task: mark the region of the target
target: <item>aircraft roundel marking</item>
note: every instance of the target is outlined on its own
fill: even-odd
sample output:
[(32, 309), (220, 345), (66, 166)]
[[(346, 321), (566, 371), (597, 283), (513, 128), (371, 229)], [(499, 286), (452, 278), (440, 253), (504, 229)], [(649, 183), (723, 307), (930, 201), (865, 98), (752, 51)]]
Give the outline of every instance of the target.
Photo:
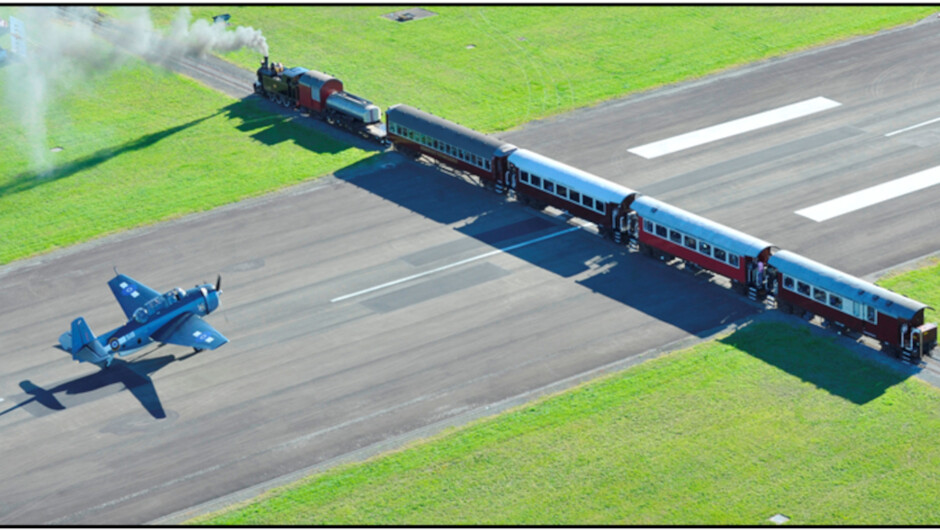
[(110, 342), (110, 346), (112, 350), (116, 351), (120, 348), (120, 344), (118, 340), (119, 339), (112, 339)]

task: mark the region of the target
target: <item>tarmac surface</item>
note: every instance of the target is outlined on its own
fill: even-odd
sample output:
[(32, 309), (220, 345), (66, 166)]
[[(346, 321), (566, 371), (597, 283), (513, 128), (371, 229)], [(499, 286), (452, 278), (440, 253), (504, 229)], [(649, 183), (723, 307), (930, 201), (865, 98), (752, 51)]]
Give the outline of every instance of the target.
[[(795, 214), (796, 210), (940, 165), (940, 122), (899, 133), (895, 132), (940, 117), (940, 56), (927, 52), (940, 44), (940, 19), (932, 17), (910, 27), (733, 70), (725, 74), (616, 101), (529, 124), (499, 137), (519, 146), (529, 148), (768, 241), (854, 275), (862, 276), (940, 250), (940, 186), (935, 186), (819, 223)], [(836, 108), (767, 128), (649, 160), (628, 152), (631, 148), (820, 96), (842, 103)]]
[[(169, 522), (192, 507), (352, 455), (362, 455), (576, 382), (753, 318), (762, 308), (708, 279), (625, 250), (559, 218), (539, 213), (436, 170), (386, 153), (325, 178), (278, 193), (6, 266), (0, 270), (0, 440), (0, 524), (139, 524), (157, 520)], [(940, 45), (935, 22), (734, 71), (700, 82), (662, 90), (532, 124), (503, 137), (858, 275), (866, 274), (940, 249), (937, 207), (940, 190), (930, 189), (819, 224), (793, 214), (793, 210), (940, 164), (930, 138), (940, 138), (940, 125), (885, 138), (883, 133), (940, 116), (940, 60), (923, 53)], [(106, 284), (113, 267), (161, 292), (223, 276), (222, 307), (206, 319), (232, 341), (218, 350), (200, 353), (174, 346), (147, 349), (106, 371), (75, 363), (52, 345), (79, 314), (99, 333), (124, 322)], [(626, 152), (631, 147), (819, 95), (841, 102), (840, 108), (755, 133), (649, 161)]]

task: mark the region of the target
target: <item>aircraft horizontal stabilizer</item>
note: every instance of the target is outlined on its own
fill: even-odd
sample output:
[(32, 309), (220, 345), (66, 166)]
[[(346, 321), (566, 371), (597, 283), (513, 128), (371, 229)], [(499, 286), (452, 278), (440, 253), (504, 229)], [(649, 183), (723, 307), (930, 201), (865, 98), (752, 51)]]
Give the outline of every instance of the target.
[(67, 352), (72, 352), (71, 347), (72, 341), (71, 336), (71, 332), (66, 332), (61, 335), (59, 339), (60, 345), (63, 350)]

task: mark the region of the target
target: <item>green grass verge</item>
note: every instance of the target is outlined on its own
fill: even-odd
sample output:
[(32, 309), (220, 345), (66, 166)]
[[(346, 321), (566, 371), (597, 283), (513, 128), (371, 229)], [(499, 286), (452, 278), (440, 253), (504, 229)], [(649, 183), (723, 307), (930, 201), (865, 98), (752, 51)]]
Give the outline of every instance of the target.
[[(269, 42), (271, 59), (328, 72), (344, 80), (347, 90), (375, 101), (383, 108), (402, 101), (483, 132), (503, 130), (540, 118), (627, 94), (706, 75), (726, 68), (915, 21), (938, 11), (932, 6), (428, 6), (437, 16), (401, 23), (380, 16), (409, 6), (286, 6), (204, 6), (191, 8), (194, 16), (203, 18), (230, 12), (232, 25), (248, 25), (261, 29)], [(245, 68), (256, 69), (260, 58), (256, 52), (244, 50), (225, 56)], [(153, 8), (153, 18), (158, 25), (168, 25), (178, 7)]]
[(930, 259), (927, 265), (916, 270), (890, 276), (880, 279), (877, 283), (882, 286), (926, 304), (935, 309), (926, 309), (925, 316), (925, 322), (937, 322), (940, 317), (940, 274), (940, 258), (935, 257)]
[[(36, 169), (26, 133), (7, 104), (0, 108), (0, 264), (125, 229), (205, 210), (338, 170), (367, 157), (366, 153), (261, 109), (255, 101), (235, 101), (191, 80), (136, 62), (129, 67), (85, 83), (77, 83), (53, 97), (47, 122), (48, 144), (40, 147), (48, 161), (45, 170)], [(0, 77), (0, 94), (7, 89), (8, 76)], [(64, 148), (60, 153), (48, 150), (57, 146)]]
[(830, 340), (784, 324), (756, 324), (719, 340), (656, 359), (626, 371), (411, 445), (406, 449), (320, 473), (295, 486), (281, 488), (246, 506), (190, 521), (205, 524), (333, 524), (344, 525), (419, 524), (756, 525), (781, 512), (798, 525), (868, 524), (873, 525), (940, 524), (934, 493), (940, 485), (940, 455), (933, 446), (940, 433), (940, 392), (919, 380), (903, 378), (861, 359)]

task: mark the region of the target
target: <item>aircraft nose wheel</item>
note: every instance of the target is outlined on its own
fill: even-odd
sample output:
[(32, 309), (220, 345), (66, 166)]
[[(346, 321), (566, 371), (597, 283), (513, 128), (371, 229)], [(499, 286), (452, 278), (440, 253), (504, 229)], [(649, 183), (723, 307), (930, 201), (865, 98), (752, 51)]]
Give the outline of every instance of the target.
[(194, 353), (198, 353), (204, 350), (202, 350), (202, 349), (194, 347), (194, 349), (193, 347)]

